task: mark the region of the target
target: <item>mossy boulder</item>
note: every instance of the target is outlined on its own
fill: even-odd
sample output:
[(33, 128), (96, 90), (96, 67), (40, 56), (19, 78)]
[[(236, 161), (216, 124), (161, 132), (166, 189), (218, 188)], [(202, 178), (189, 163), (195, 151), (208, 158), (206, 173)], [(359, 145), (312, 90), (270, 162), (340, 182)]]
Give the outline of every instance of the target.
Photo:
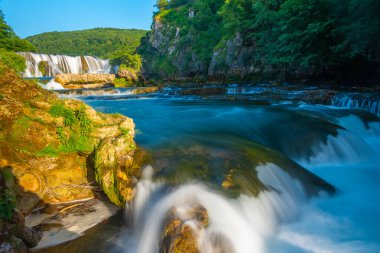
[(139, 78), (139, 74), (137, 70), (133, 69), (134, 68), (127, 67), (124, 65), (120, 65), (120, 66), (117, 73), (117, 77), (115, 80), (115, 87), (126, 87), (135, 85), (138, 82)]
[(38, 68), (41, 73), (43, 76), (47, 76), (49, 73), (49, 63), (46, 61), (42, 61), (38, 63)]
[(1, 166), (11, 168), (21, 192), (17, 197), (17, 207), (26, 214), (31, 212), (38, 202), (42, 201), (46, 203), (61, 203), (88, 199), (93, 198), (98, 182), (111, 201), (118, 205), (132, 199), (133, 193), (132, 189), (139, 174), (139, 165), (135, 159), (134, 124), (132, 120), (122, 115), (109, 115), (97, 112), (79, 100), (60, 100), (52, 93), (42, 89), (33, 82), (22, 80), (12, 71), (8, 69), (0, 77), (0, 94), (4, 95), (0, 102), (0, 150)]

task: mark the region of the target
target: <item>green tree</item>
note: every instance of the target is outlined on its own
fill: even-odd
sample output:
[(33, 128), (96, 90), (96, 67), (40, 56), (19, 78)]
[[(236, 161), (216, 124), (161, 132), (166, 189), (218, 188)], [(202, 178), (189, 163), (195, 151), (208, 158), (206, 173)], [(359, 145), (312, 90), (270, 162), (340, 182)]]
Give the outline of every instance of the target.
[(156, 7), (160, 10), (162, 10), (167, 9), (167, 8), (169, 4), (167, 0), (157, 0)]
[(3, 13), (2, 12), (0, 8), (0, 47), (9, 51), (14, 51), (18, 52), (23, 51), (34, 51), (35, 47), (29, 42), (25, 40), (21, 39), (17, 36), (9, 25), (5, 22)]

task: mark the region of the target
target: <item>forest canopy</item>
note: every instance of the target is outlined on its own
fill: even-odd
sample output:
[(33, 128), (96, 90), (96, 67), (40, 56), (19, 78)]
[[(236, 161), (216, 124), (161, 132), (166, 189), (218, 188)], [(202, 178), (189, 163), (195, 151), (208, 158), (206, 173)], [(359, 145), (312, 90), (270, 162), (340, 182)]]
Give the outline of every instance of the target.
[(24, 70), (25, 66), (25, 59), (14, 52), (27, 51), (35, 51), (36, 49), (29, 41), (22, 39), (18, 37), (10, 26), (5, 22), (3, 14), (0, 8), (0, 60), (6, 65), (20, 72)]
[(129, 29), (101, 28), (96, 28), (94, 29), (65, 32), (52, 32), (44, 33), (28, 37), (26, 39), (36, 46), (39, 53), (73, 55), (71, 56), (82, 55), (88, 55), (103, 58), (112, 58), (124, 54), (125, 52), (134, 53), (139, 46), (141, 39), (148, 32), (143, 30)]
[[(169, 27), (177, 27), (180, 32), (176, 42), (176, 51), (169, 55), (161, 55), (157, 57), (159, 71), (166, 71), (168, 75), (176, 71), (174, 66), (178, 61), (173, 58), (186, 50), (187, 45), (191, 45), (191, 53), (195, 54), (203, 66), (209, 66), (215, 52), (226, 47), (226, 43), (238, 37), (243, 40), (243, 46), (256, 48), (250, 58), (254, 58), (253, 62), (263, 65), (269, 65), (276, 69), (284, 69), (313, 66), (317, 69), (343, 69), (347, 72), (360, 69), (379, 69), (380, 63), (380, 1), (376, 0), (223, 0), (157, 0), (156, 5), (158, 9), (155, 15), (155, 22), (160, 22)], [(150, 56), (151, 50), (147, 44), (143, 44), (140, 51), (144, 58), (148, 57), (151, 62), (156, 60)], [(195, 13), (194, 17), (189, 17), (191, 11)], [(159, 66), (171, 66), (164, 69)]]

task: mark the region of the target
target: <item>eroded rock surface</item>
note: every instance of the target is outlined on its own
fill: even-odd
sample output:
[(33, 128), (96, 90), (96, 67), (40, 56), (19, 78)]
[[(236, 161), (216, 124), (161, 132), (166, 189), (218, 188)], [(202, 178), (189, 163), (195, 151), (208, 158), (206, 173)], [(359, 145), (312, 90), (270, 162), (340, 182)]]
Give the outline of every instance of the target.
[(200, 246), (198, 240), (200, 232), (206, 228), (209, 224), (209, 219), (207, 211), (203, 206), (199, 205), (195, 205), (184, 208), (172, 208), (167, 214), (166, 218), (162, 227), (162, 231), (160, 243), (160, 253), (174, 253), (178, 252), (195, 253), (200, 253)]
[(72, 100), (60, 100), (52, 93), (42, 89), (36, 84), (19, 79), (13, 71), (6, 69), (0, 78), (0, 93), (3, 97), (0, 101), (0, 168), (10, 167), (16, 179), (17, 185), (21, 189), (17, 197), (17, 207), (26, 214), (30, 213), (40, 200), (46, 203), (61, 203), (94, 198), (94, 191), (97, 187), (95, 179), (113, 203), (120, 205), (133, 197), (132, 189), (135, 179), (139, 174), (138, 166), (135, 162), (134, 157), (136, 146), (133, 138), (135, 133), (133, 120), (121, 115), (108, 115), (97, 112), (80, 101)]
[(115, 79), (115, 75), (113, 74), (60, 74), (55, 77), (55, 81), (59, 83), (65, 88), (71, 89), (94, 88), (99, 88), (111, 85), (113, 84)]

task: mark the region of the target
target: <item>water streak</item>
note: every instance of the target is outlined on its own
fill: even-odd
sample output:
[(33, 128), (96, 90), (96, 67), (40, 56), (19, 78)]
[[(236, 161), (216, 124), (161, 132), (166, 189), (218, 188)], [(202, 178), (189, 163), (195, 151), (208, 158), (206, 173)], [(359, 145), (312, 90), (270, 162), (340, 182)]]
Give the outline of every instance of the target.
[[(97, 58), (90, 56), (76, 56), (58, 55), (42, 54), (26, 52), (18, 53), (25, 58), (26, 62), (26, 68), (24, 72), (23, 76), (27, 78), (48, 76), (51, 77), (64, 73), (72, 74), (95, 73), (110, 73), (111, 69), (110, 65), (109, 60), (105, 60)], [(41, 72), (41, 69), (44, 69), (45, 74)]]

